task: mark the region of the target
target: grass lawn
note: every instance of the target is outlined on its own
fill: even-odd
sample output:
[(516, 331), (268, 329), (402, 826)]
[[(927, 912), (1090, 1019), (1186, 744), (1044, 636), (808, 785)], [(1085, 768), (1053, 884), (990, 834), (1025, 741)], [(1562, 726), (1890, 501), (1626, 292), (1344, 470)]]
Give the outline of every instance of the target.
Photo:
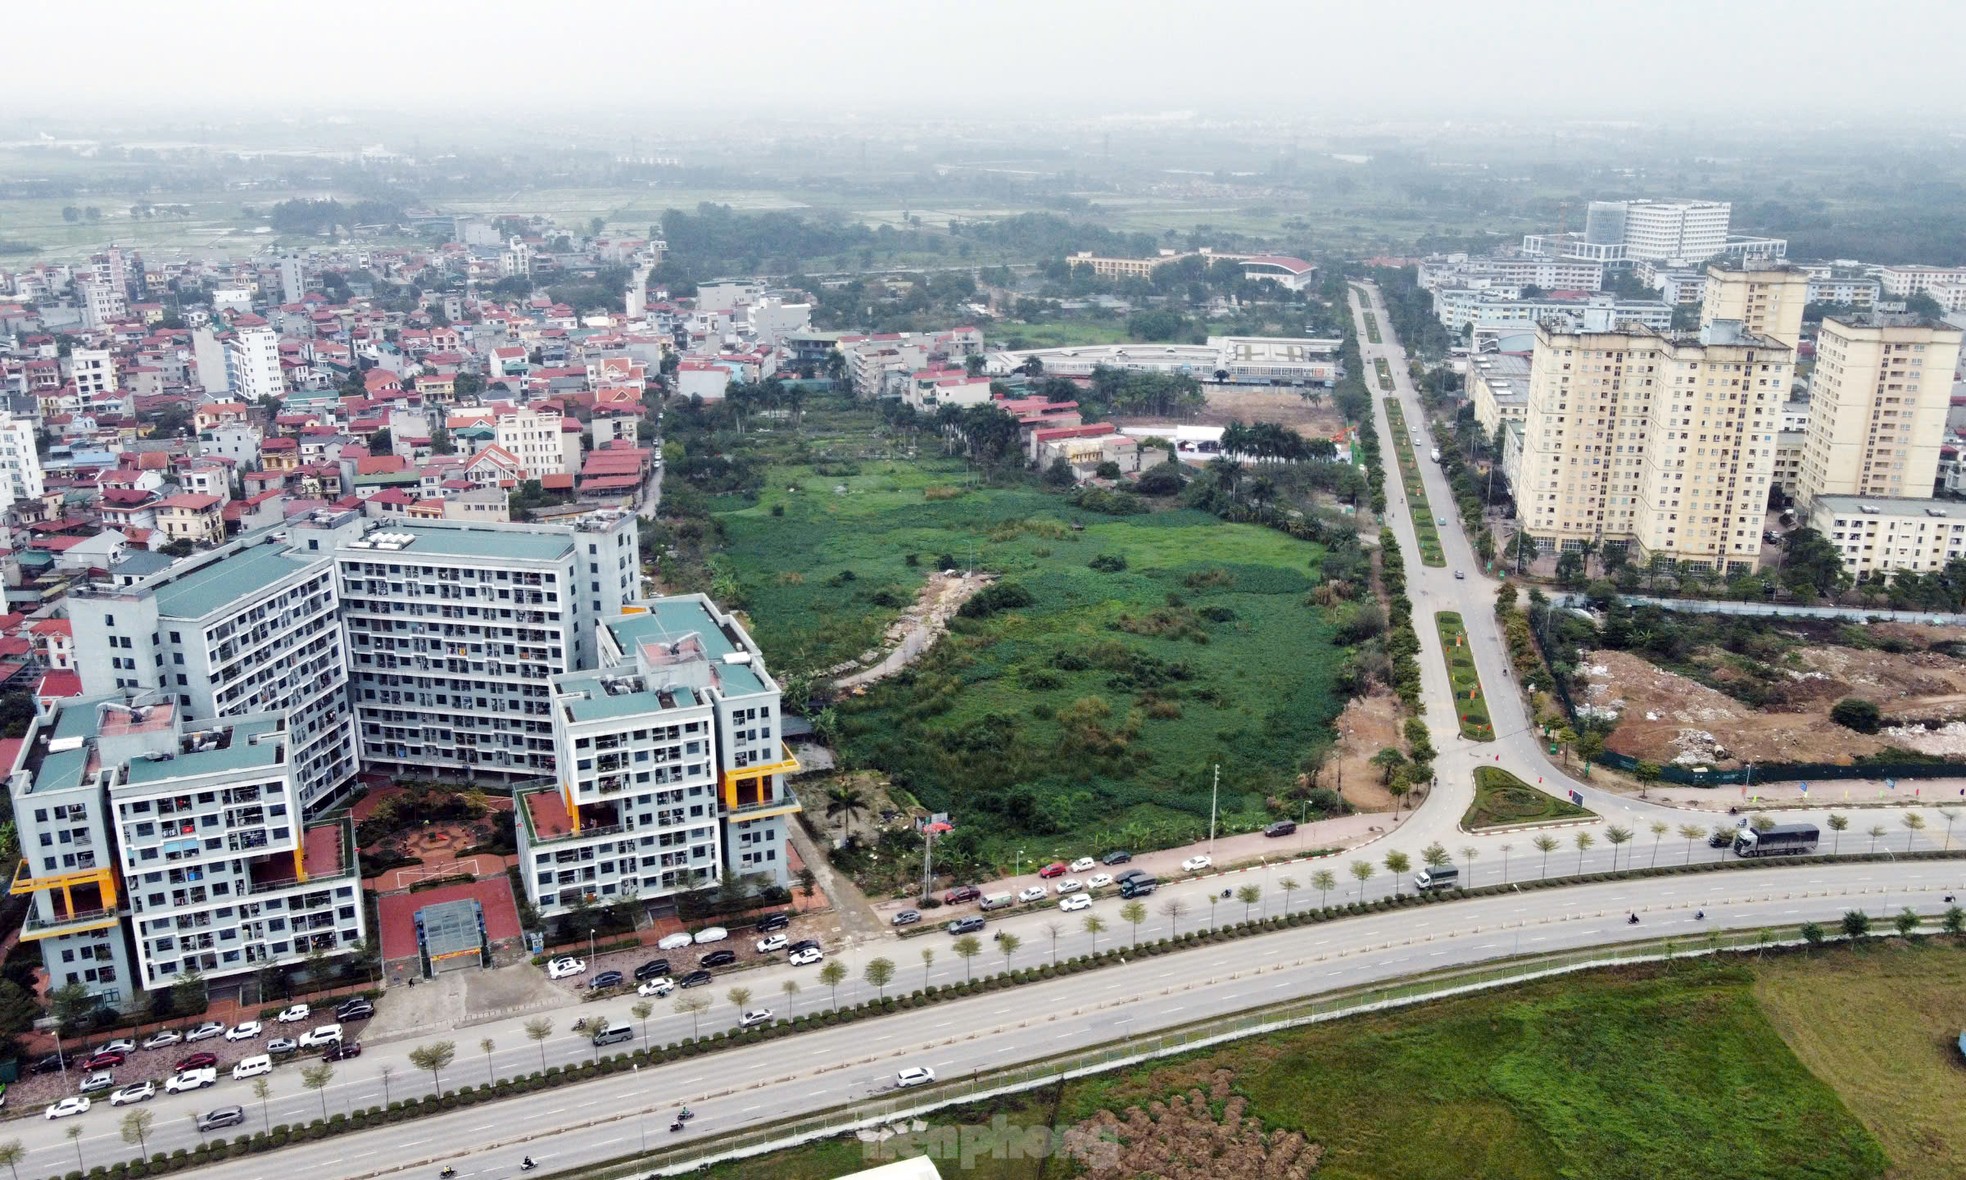
[(1395, 387), (1388, 361), (1384, 358), (1375, 358), (1373, 363), (1377, 374), (1378, 383), (1381, 390), (1389, 393), (1394, 391)]
[(1375, 344), (1382, 343), (1382, 338), (1375, 312), (1367, 310), (1362, 312), (1368, 341)]
[(1422, 563), (1429, 566), (1445, 566), (1446, 562), (1437, 527), (1429, 505), (1403, 414), (1395, 398), (1385, 398), (1384, 402), (1390, 428), (1393, 435), (1394, 449)]
[(1311, 602), (1324, 550), (1270, 530), (1179, 508), (1129, 516), (1100, 516), (1036, 486), (982, 487), (960, 462), (932, 456), (773, 466), (755, 505), (733, 500), (717, 512), (728, 544), (716, 560), (739, 584), (751, 623), (774, 668), (826, 669), (876, 647), (886, 626), (915, 595), (929, 572), (946, 564), (995, 570), (1033, 596), (1033, 604), (980, 619), (962, 619), (913, 670), (839, 704), (849, 762), (888, 771), (899, 789), (969, 825), (991, 855), (1093, 853), (1107, 846), (1161, 846), (1206, 830), (1212, 767), (1221, 765), (1221, 815), (1226, 831), (1253, 830), (1273, 818), (1265, 802), (1293, 788), (1299, 759), (1328, 734), (1340, 704), (1331, 686), (1341, 657), (1327, 610)]
[(1022, 349), (1085, 346), (1128, 342), (1131, 337), (1123, 321), (1073, 320), (1024, 321), (1008, 321), (992, 327), (992, 340), (1002, 340), (1007, 348)]
[(1531, 786), (1510, 772), (1498, 767), (1488, 766), (1475, 768), (1476, 799), (1462, 819), (1461, 825), (1469, 830), (1550, 822), (1595, 816), (1594, 812)]
[(1436, 625), (1451, 680), (1461, 736), (1472, 740), (1493, 741), (1495, 736), (1485, 693), (1482, 691), (1461, 615), (1456, 612), (1436, 612)]
[[(1277, 1140), (1308, 1142), (1317, 1177), (1339, 1180), (1461, 1180), (1465, 1178), (1647, 1180), (1663, 1177), (1856, 1178), (1886, 1175), (1885, 1151), (1833, 1088), (1799, 1061), (1762, 1005), (1758, 971), (1778, 975), (1788, 962), (1635, 968), (1572, 976), (1293, 1031), (1081, 1080), (1036, 1093), (1006, 1116), (1012, 1124), (1071, 1127), (1111, 1111), (1139, 1137), (1121, 1134), (1122, 1166), (1105, 1174), (1186, 1178), (1283, 1175)], [(822, 1144), (709, 1174), (730, 1179), (835, 1176), (861, 1157), (858, 1143)], [(938, 1114), (934, 1126), (988, 1124), (993, 1110), (973, 1107)], [(1958, 1105), (1958, 1083), (1933, 1077), (1924, 1105)], [(1830, 1011), (1849, 1010), (1849, 993), (1826, 983), (1819, 998)], [(1859, 1036), (1887, 1006), (1856, 1020), (1827, 1018)], [(985, 1160), (973, 1175), (1036, 1176)], [(1045, 1177), (1088, 1174), (1053, 1160)], [(1799, 963), (1798, 985), (1812, 984), (1808, 963)], [(944, 1159), (943, 1175), (973, 1174)]]

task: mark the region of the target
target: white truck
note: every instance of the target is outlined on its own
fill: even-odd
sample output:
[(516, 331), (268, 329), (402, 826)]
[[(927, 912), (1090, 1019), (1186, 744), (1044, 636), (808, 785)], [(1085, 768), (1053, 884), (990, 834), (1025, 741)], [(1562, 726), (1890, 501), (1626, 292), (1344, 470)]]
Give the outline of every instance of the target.
[(1423, 891), (1459, 888), (1458, 868), (1452, 865), (1425, 866), (1417, 872), (1414, 879), (1417, 888)]

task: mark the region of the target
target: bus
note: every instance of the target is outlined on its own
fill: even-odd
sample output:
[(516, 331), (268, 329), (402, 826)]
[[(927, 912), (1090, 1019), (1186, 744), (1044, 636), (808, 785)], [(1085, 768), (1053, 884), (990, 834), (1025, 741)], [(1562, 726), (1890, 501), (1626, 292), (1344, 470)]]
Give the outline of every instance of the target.
[(1734, 853), (1743, 857), (1779, 855), (1810, 855), (1816, 851), (1820, 834), (1816, 824), (1781, 824), (1759, 832), (1751, 827), (1744, 827), (1736, 834), (1733, 844)]

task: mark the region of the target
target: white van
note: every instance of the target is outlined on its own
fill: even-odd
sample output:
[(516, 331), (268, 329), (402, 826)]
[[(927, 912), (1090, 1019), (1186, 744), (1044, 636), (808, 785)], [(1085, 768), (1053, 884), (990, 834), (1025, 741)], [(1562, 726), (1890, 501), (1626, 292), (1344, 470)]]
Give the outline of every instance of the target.
[(273, 1064), (270, 1055), (262, 1054), (241, 1059), (234, 1067), (231, 1075), (236, 1081), (265, 1075), (272, 1072)]
[(980, 902), (980, 908), (985, 911), (989, 911), (1009, 907), (1015, 904), (1015, 900), (1012, 894), (1008, 892), (1001, 892), (985, 895)]

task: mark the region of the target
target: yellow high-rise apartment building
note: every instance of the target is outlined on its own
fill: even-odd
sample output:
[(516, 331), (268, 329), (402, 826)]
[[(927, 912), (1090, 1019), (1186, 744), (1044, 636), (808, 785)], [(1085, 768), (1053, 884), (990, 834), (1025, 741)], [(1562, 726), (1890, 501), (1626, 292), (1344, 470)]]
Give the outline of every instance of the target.
[(1808, 423), (1800, 463), (1796, 497), (1806, 508), (1824, 495), (1926, 499), (1932, 497), (1962, 334), (1959, 329), (1907, 314), (1825, 319), (1818, 335)]
[(1802, 268), (1773, 260), (1753, 258), (1709, 265), (1706, 273), (1701, 322), (1737, 321), (1750, 333), (1775, 339), (1793, 349), (1799, 344), (1804, 313), (1808, 300), (1809, 276)]

